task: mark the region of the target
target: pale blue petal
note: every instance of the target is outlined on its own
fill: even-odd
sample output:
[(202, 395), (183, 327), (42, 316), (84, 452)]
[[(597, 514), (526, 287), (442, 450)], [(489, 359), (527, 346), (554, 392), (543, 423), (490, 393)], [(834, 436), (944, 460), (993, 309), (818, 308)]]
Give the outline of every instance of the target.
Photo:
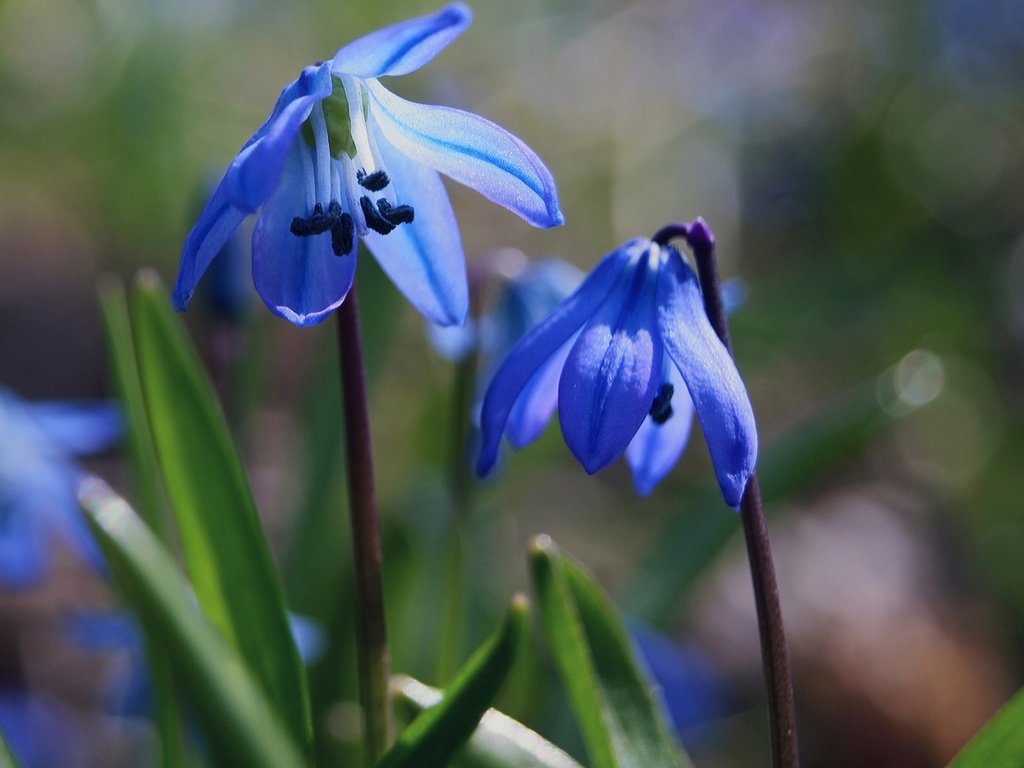
[(33, 510), (23, 505), (11, 505), (3, 510), (4, 523), (0, 533), (0, 585), (9, 588), (21, 588), (30, 586), (38, 582), (49, 565), (49, 549), (47, 545), (45, 528), (34, 517)]
[(178, 275), (172, 298), (175, 308), (182, 311), (186, 308), (202, 275), (245, 217), (254, 212), (271, 194), (278, 184), (285, 159), (314, 103), (331, 94), (332, 85), (329, 67), (325, 65), (305, 68), (299, 77), (283, 90), (270, 117), (248, 141), (232, 162), (188, 236), (183, 247)]
[(540, 369), (535, 372), (516, 400), (509, 418), (506, 431), (510, 444), (516, 449), (521, 449), (538, 438), (542, 434), (557, 406), (559, 382), (565, 362), (575, 341), (573, 336), (543, 363)]
[(123, 430), (123, 423), (119, 407), (114, 403), (45, 402), (26, 404), (26, 408), (41, 429), (70, 453), (80, 455), (95, 453), (111, 448), (119, 441)]
[(322, 656), (326, 648), (327, 639), (325, 631), (321, 625), (313, 619), (295, 614), (289, 612), (288, 619), (290, 631), (303, 664), (308, 666), (316, 663)]
[(667, 380), (674, 390), (671, 402), (672, 414), (666, 422), (658, 424), (648, 415), (626, 449), (625, 456), (631, 470), (635, 489), (642, 497), (650, 494), (655, 487), (674, 466), (686, 445), (690, 436), (694, 413), (693, 405), (681, 376), (673, 362), (663, 367), (668, 369)]
[(336, 54), (331, 65), (333, 72), (364, 78), (407, 74), (425, 65), (464, 31), (472, 20), (471, 10), (464, 3), (456, 2), (448, 5), (436, 13), (408, 20), (371, 33), (344, 46)]
[(462, 324), (468, 312), (468, 289), (465, 261), (458, 227), (443, 183), (437, 173), (401, 154), (382, 135), (374, 134), (398, 203), (413, 206), (415, 218), (412, 223), (400, 225), (386, 236), (370, 231), (364, 238), (364, 242), (384, 270), (407, 299), (428, 319), (440, 325)]
[(577, 290), (531, 331), (514, 347), (488, 385), (481, 413), (481, 447), (476, 472), (483, 477), (493, 468), (497, 457), (499, 444), (512, 410), (520, 394), (530, 381), (536, 371), (568, 340), (575, 334), (606, 299), (632, 255), (639, 241), (633, 241), (605, 257)]
[(564, 219), (559, 209), (554, 179), (539, 157), (520, 140), (500, 127), (482, 117), (452, 108), (417, 104), (397, 97), (374, 80), (366, 84), (371, 95), (370, 112), (384, 134), (401, 152), (475, 190), (490, 200), (519, 215), (534, 226), (549, 227), (563, 223)]
[(734, 508), (738, 508), (745, 486), (755, 466), (758, 441), (753, 413), (745, 388), (733, 361), (713, 330), (706, 316), (700, 288), (695, 274), (674, 249), (667, 247), (667, 263), (661, 271), (658, 288), (658, 323), (666, 350), (681, 372), (702, 426), (725, 502)]
[(305, 208), (305, 188), (299, 151), (309, 151), (296, 145), (286, 162), (279, 188), (264, 206), (253, 233), (253, 276), (256, 289), (272, 312), (300, 327), (314, 325), (322, 321), (342, 303), (352, 285), (356, 266), (355, 247), (349, 255), (337, 256), (332, 251), (330, 233), (300, 238), (291, 233), (290, 224), (294, 217), (307, 215)]
[(648, 413), (658, 388), (662, 364), (662, 346), (656, 330), (655, 300), (657, 273), (649, 269), (645, 258), (626, 271), (606, 301), (588, 322), (567, 359), (559, 387), (559, 417), (566, 443), (588, 473), (595, 473), (621, 455)]

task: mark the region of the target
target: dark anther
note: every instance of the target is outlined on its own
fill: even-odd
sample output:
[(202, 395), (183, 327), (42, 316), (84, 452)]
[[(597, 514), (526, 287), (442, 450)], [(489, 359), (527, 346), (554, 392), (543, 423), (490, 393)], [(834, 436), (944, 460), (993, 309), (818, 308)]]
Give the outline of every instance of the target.
[(289, 229), (295, 236), (310, 236), (324, 233), (331, 229), (341, 211), (340, 204), (335, 201), (330, 204), (328, 213), (326, 215), (320, 203), (315, 204), (312, 215), (306, 219), (298, 217), (293, 218)]
[(354, 223), (352, 217), (347, 213), (341, 213), (336, 222), (331, 229), (331, 237), (332, 249), (336, 256), (343, 256), (351, 252), (354, 242)]
[(412, 206), (406, 205), (400, 205), (393, 208), (387, 199), (382, 198), (377, 201), (377, 206), (380, 213), (387, 221), (393, 225), (406, 224), (414, 222), (414, 210)]
[(668, 383), (663, 383), (660, 386), (651, 406), (649, 413), (654, 422), (659, 425), (665, 424), (672, 415), (673, 411), (671, 401), (674, 391), (673, 385)]
[(388, 221), (377, 209), (369, 197), (365, 196), (360, 198), (360, 205), (368, 227), (382, 235), (387, 235), (395, 229), (396, 225)]
[(389, 178), (387, 174), (384, 170), (378, 170), (368, 174), (361, 170), (356, 173), (358, 183), (369, 191), (376, 192), (380, 191), (389, 185)]

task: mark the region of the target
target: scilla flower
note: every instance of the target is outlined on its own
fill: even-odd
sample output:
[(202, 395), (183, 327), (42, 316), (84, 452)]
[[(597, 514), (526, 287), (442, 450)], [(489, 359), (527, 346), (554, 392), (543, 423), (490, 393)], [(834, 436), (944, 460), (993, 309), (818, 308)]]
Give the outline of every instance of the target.
[(284, 89), (268, 120), (248, 141), (231, 164), (186, 241), (173, 297), (176, 307), (183, 310), (212, 258), (243, 219), (263, 207), (253, 233), (252, 264), (255, 287), (272, 311), (301, 327), (318, 323), (342, 303), (354, 279), (356, 243), (360, 237), (405, 296), (428, 318), (443, 325), (463, 322), (468, 306), (465, 265), (458, 229), (439, 172), (473, 188), (538, 227), (550, 227), (562, 223), (552, 176), (537, 156), (518, 139), (480, 116), (449, 108), (417, 104), (399, 98), (384, 88), (378, 78), (406, 74), (422, 67), (466, 29), (472, 17), (467, 6), (455, 2), (436, 13), (374, 32), (343, 47), (331, 61), (304, 68), (298, 79)]
[(73, 484), (80, 473), (72, 457), (104, 450), (113, 445), (120, 436), (122, 419), (113, 404), (25, 403), (0, 387), (0, 550), (0, 585), (11, 587), (32, 585), (44, 574), (50, 558), (50, 537), (56, 533), (93, 563), (99, 562), (99, 555), (79, 511)]
[(481, 415), (482, 443), (477, 472), (486, 475), (496, 461), (501, 435), (521, 421), (546, 422), (552, 410), (552, 386), (543, 386), (543, 378), (557, 376), (557, 405), (563, 434), (570, 449), (589, 473), (598, 471), (626, 452), (640, 492), (648, 491), (671, 468), (688, 440), (692, 409), (700, 419), (725, 501), (737, 508), (756, 459), (757, 438), (751, 405), (734, 363), (707, 320), (697, 275), (674, 247), (638, 237), (606, 256), (581, 286), (514, 347), (489, 384)]

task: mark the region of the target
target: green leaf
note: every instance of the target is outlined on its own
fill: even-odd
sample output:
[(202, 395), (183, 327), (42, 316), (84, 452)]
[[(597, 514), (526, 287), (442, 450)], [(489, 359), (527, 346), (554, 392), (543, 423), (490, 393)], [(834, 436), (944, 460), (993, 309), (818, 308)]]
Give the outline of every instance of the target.
[(1022, 689), (1001, 709), (990, 720), (957, 755), (950, 764), (948, 768), (1018, 768), (1024, 764), (1024, 689)]
[(123, 284), (117, 277), (106, 277), (99, 282), (98, 290), (112, 381), (126, 420), (126, 436), (127, 452), (131, 465), (139, 512), (150, 527), (162, 540), (167, 541), (166, 524), (160, 486), (159, 469), (155, 453), (138, 370), (126, 296)]
[(172, 557), (130, 507), (98, 478), (88, 478), (80, 485), (79, 500), (116, 581), (139, 620), (147, 637), (158, 637), (169, 652), (177, 677), (220, 764), (243, 765), (258, 768), (288, 768), (304, 762), (244, 663), (192, 603), (187, 587)]
[[(487, 709), (472, 736), (458, 754), (459, 763), (477, 768), (583, 768), (567, 754), (521, 723), (495, 709)], [(443, 691), (428, 686), (410, 677), (400, 675), (393, 678), (392, 686), (397, 706), (409, 717), (415, 717), (424, 710), (437, 704), (443, 699)]]
[(518, 595), (513, 600), (502, 625), (474, 654), (453, 680), (440, 703), (426, 710), (411, 723), (377, 763), (377, 768), (428, 768), (444, 766), (471, 735), (482, 717), (496, 697), (510, 670), (526, 627), (528, 604), (524, 596)]
[[(847, 463), (900, 418), (915, 409), (909, 405), (885, 410), (880, 403), (882, 393), (891, 388), (892, 371), (887, 371), (840, 397), (803, 420), (762, 451), (758, 471), (765, 502), (771, 502), (805, 489)], [(620, 603), (630, 606), (631, 614), (657, 624), (664, 623), (675, 611), (698, 577), (739, 530), (739, 516), (727, 512), (717, 487), (706, 486), (688, 498), (685, 511), (672, 517), (650, 537), (651, 547), (641, 559), (620, 597)]]
[(651, 684), (641, 671), (626, 629), (609, 601), (581, 568), (563, 555), (548, 537), (540, 536), (531, 544), (531, 567), (544, 634), (577, 719), (588, 753), (595, 768), (653, 768), (690, 766), (689, 761), (672, 735), (662, 708), (656, 701)]
[(202, 610), (243, 657), (296, 743), (308, 748), (311, 737), (311, 722), (304, 670), (289, 629), (282, 590), (241, 463), (223, 415), (178, 318), (172, 313), (165, 291), (153, 273), (141, 273), (131, 299), (137, 357), (153, 436), (176, 523), (188, 572)]
[[(124, 285), (118, 278), (103, 278), (98, 287), (112, 381), (125, 417), (127, 451), (142, 517), (156, 535), (163, 541), (168, 541), (168, 526), (160, 482), (159, 468), (153, 444), (137, 364)], [(166, 768), (174, 768), (185, 764), (183, 733), (173, 674), (160, 637), (149, 637), (146, 643), (146, 654), (152, 682), (161, 757), (160, 764)]]

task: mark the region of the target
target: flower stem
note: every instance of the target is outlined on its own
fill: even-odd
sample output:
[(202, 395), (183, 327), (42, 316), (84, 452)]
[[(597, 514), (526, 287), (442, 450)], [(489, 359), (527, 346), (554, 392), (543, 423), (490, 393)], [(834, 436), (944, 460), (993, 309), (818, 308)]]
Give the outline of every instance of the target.
[[(762, 661), (768, 694), (769, 718), (772, 746), (772, 765), (776, 768), (795, 768), (799, 764), (793, 689), (778, 590), (757, 473), (751, 475), (742, 497), (740, 509), (752, 578), (761, 642)], [(662, 229), (652, 239), (662, 245), (675, 237), (684, 238), (693, 252), (702, 289), (706, 313), (714, 330), (732, 356), (733, 352), (716, 261), (714, 237), (701, 218), (689, 225), (671, 224)]]
[(337, 311), (339, 351), (345, 431), (346, 454), (356, 592), (356, 631), (359, 686), (364, 719), (365, 763), (371, 767), (389, 745), (391, 736), (391, 716), (388, 693), (390, 659), (387, 641), (383, 594), (381, 542), (373, 470), (372, 449), (356, 290), (354, 286)]

